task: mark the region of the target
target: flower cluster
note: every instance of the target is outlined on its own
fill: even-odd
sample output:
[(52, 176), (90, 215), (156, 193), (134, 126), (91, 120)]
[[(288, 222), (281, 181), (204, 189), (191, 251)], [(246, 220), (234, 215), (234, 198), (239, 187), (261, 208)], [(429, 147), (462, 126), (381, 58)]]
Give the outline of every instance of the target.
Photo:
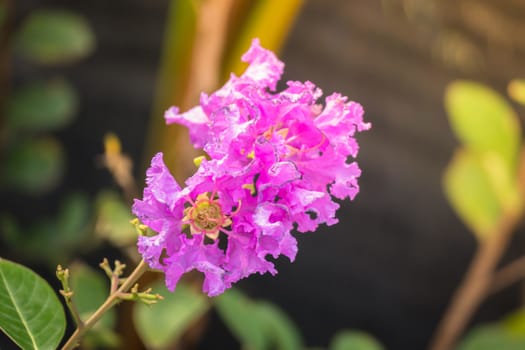
[(132, 210), (142, 222), (158, 234), (151, 236), (140, 236), (138, 243), (139, 251), (150, 266), (165, 272), (167, 288), (173, 290), (182, 274), (194, 269), (202, 272), (205, 276), (203, 290), (210, 296), (218, 295), (237, 281), (254, 273), (277, 273), (273, 263), (266, 259), (270, 255), (275, 258), (283, 254), (293, 261), (297, 252), (297, 243), (291, 232), (294, 228), (300, 232), (314, 231), (320, 224), (334, 225), (337, 221), (335, 215), (339, 205), (332, 200), (332, 196), (339, 199), (354, 198), (359, 189), (357, 180), (360, 174), (359, 166), (349, 159), (357, 157), (358, 148), (354, 133), (370, 128), (370, 124), (362, 122), (363, 109), (360, 105), (337, 93), (326, 97), (324, 106), (317, 103), (323, 92), (312, 83), (289, 81), (285, 90), (274, 94), (285, 65), (271, 52), (262, 48), (258, 40), (254, 40), (250, 49), (242, 58), (249, 66), (241, 77), (233, 75), (223, 87), (210, 95), (202, 94), (199, 105), (184, 113), (173, 107), (167, 111), (165, 116), (167, 123), (178, 123), (188, 127), (193, 145), (204, 150), (208, 157), (202, 159), (196, 173), (186, 181), (184, 189), (178, 185), (163, 162), (161, 152), (154, 157), (147, 172), (147, 186), (142, 200), (136, 200)]

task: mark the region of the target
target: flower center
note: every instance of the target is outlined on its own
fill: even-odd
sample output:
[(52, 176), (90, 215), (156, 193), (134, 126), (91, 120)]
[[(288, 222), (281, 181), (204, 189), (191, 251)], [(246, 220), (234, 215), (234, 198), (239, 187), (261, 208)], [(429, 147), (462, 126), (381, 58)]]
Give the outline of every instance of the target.
[(215, 198), (209, 198), (207, 193), (203, 193), (198, 196), (195, 202), (190, 201), (193, 205), (185, 209), (185, 216), (182, 220), (190, 224), (190, 230), (191, 234), (199, 234), (203, 233), (208, 237), (214, 240), (218, 238), (219, 233), (222, 227), (225, 227), (231, 225), (231, 220), (222, 211), (220, 203)]

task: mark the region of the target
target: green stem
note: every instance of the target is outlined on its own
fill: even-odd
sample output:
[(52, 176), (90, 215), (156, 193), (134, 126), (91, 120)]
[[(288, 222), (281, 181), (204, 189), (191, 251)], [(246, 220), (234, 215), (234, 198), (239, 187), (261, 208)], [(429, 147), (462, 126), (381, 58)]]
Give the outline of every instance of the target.
[(66, 304), (72, 316), (77, 327), (81, 328), (84, 327), (84, 324), (80, 317), (79, 313), (76, 307), (76, 306), (72, 300), (72, 295), (70, 291), (69, 294), (64, 296)]
[(120, 295), (127, 292), (148, 269), (148, 266), (143, 259), (131, 274), (117, 290), (109, 295), (105, 302), (89, 317), (83, 325), (78, 327), (62, 348), (62, 350), (71, 350), (77, 347), (80, 341), (88, 330), (92, 328), (108, 310), (112, 308), (120, 299)]

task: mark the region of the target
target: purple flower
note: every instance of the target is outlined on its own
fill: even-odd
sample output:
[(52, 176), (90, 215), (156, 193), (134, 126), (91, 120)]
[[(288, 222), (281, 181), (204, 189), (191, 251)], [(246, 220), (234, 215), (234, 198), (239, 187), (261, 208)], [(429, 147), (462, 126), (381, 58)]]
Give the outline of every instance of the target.
[[(274, 195), (277, 190), (281, 202), (296, 209), (290, 213), (301, 231), (315, 230), (319, 223), (335, 224), (335, 212), (339, 206), (331, 201), (331, 196), (341, 199), (354, 198), (359, 191), (358, 180), (360, 170), (356, 162), (347, 162), (358, 155), (358, 144), (354, 137), (356, 133), (370, 128), (370, 124), (363, 122), (363, 109), (360, 105), (335, 92), (326, 98), (324, 107), (316, 102), (322, 97), (322, 91), (310, 82), (288, 82), (288, 88), (278, 93), (272, 93), (283, 71), (283, 65), (272, 52), (261, 48), (256, 38), (250, 49), (242, 58), (251, 64), (240, 78), (233, 75), (223, 87), (210, 95), (202, 94), (200, 105), (182, 114), (174, 107), (166, 112), (166, 123), (178, 123), (188, 127), (193, 144), (198, 148), (203, 148), (217, 168), (230, 169), (244, 169), (249, 167), (253, 177), (258, 175), (257, 186), (258, 193), (263, 193), (263, 200), (270, 198), (266, 191)], [(305, 208), (317, 216), (309, 221), (304, 214)], [(306, 198), (297, 198), (297, 193), (302, 193)]]
[(359, 190), (358, 181), (360, 170), (357, 164), (349, 159), (357, 157), (358, 145), (354, 137), (356, 133), (371, 127), (362, 120), (363, 110), (361, 106), (336, 93), (326, 97), (324, 106), (316, 102), (322, 97), (322, 91), (310, 82), (288, 82), (288, 87), (280, 92), (274, 92), (284, 66), (273, 53), (260, 47), (258, 40), (254, 40), (250, 49), (242, 59), (251, 64), (241, 77), (232, 76), (224, 86), (210, 95), (202, 94), (199, 105), (184, 113), (173, 107), (165, 113), (167, 122), (183, 124), (189, 128), (192, 143), (206, 152), (209, 158), (203, 160), (197, 172), (187, 180), (184, 188), (179, 187), (163, 163), (161, 153), (155, 156), (147, 173), (147, 186), (142, 200), (136, 200), (132, 210), (141, 221), (155, 231), (156, 235), (139, 237), (139, 251), (151, 267), (164, 271), (168, 288), (173, 290), (183, 273), (195, 269), (202, 272), (205, 278), (203, 290), (211, 296), (218, 295), (237, 281), (254, 273), (276, 273), (275, 265), (266, 258), (284, 255), (293, 261), (297, 252), (297, 242), (290, 232), (295, 228), (301, 232), (313, 231), (321, 224), (333, 225), (337, 223), (336, 212), (339, 206), (331, 197), (353, 199)]
[[(149, 266), (164, 272), (168, 289), (173, 290), (183, 274), (195, 269), (203, 273), (205, 277), (203, 290), (211, 296), (218, 295), (237, 281), (254, 273), (276, 273), (273, 263), (266, 260), (266, 256), (270, 254), (276, 257), (283, 253), (293, 260), (297, 251), (295, 239), (290, 234), (292, 224), (287, 217), (286, 207), (270, 213), (264, 211), (265, 205), (258, 206), (256, 198), (251, 195), (249, 189), (241, 189), (246, 200), (234, 203), (225, 183), (238, 178), (228, 175), (219, 176), (207, 172), (207, 167), (201, 167), (197, 173), (187, 181), (187, 186), (181, 189), (170, 174), (159, 153), (153, 159), (147, 174), (147, 186), (142, 200), (135, 200), (133, 211), (139, 220), (157, 233), (153, 236), (140, 236), (138, 242), (139, 251)], [(227, 246), (225, 250), (219, 247), (219, 235), (223, 235), (227, 240)]]

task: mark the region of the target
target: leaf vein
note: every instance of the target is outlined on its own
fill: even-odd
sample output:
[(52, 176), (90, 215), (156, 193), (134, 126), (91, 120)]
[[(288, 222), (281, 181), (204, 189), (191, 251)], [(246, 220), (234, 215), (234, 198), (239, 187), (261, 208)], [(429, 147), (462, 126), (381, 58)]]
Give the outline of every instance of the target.
[(18, 313), (23, 324), (30, 338), (33, 345), (34, 349), (38, 349), (37, 344), (30, 330), (26, 320), (23, 315), (17, 304), (13, 294), (7, 280), (6, 279), (3, 271), (1, 267), (0, 269), (0, 275), (14, 307), (17, 312)]

